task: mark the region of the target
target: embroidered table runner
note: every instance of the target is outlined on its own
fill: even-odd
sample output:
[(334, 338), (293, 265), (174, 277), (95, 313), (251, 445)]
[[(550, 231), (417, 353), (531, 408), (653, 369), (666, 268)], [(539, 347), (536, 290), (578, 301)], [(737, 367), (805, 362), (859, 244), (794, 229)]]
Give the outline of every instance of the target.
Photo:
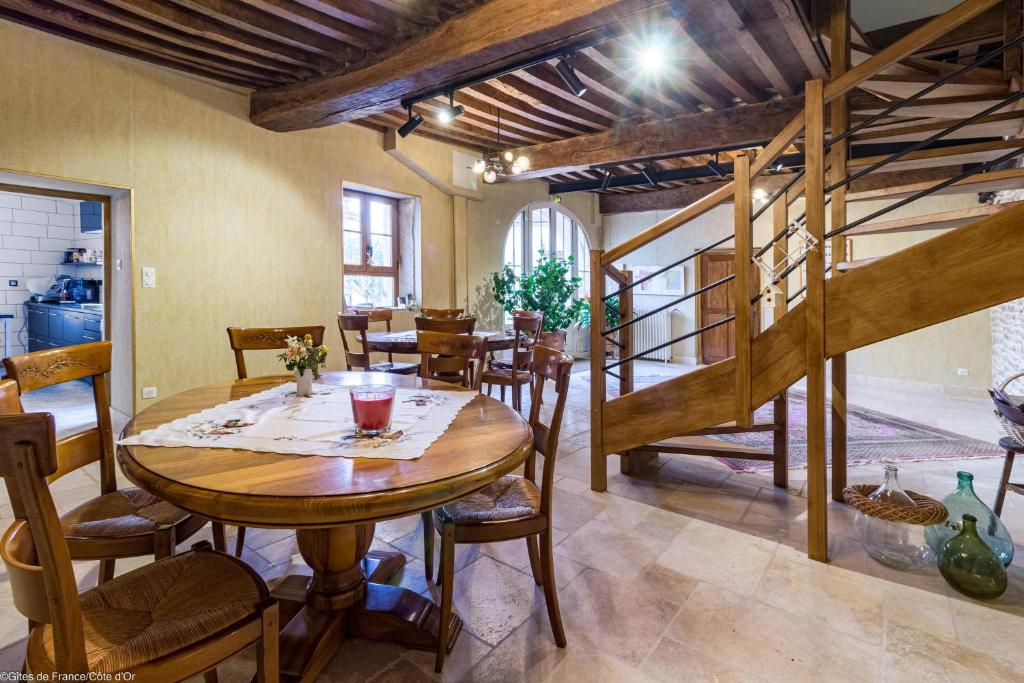
[(418, 458), (446, 430), (462, 407), (479, 395), (475, 392), (396, 388), (391, 431), (377, 437), (356, 437), (348, 387), (314, 383), (314, 395), (309, 397), (296, 396), (294, 383), (286, 383), (245, 398), (228, 402), (118, 441), (122, 445), (228, 448), (294, 454), (410, 460)]

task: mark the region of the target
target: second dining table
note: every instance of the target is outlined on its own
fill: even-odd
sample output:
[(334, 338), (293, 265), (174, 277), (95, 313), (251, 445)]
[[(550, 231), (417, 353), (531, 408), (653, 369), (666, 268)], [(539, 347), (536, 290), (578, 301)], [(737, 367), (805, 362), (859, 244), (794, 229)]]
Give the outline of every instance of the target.
[[(437, 649), (441, 607), (416, 592), (386, 583), (407, 561), (401, 553), (370, 551), (376, 522), (420, 513), (464, 497), (520, 467), (533, 448), (532, 432), (525, 420), (507, 405), (479, 394), (463, 406), (447, 429), (417, 459), (355, 458), (281, 453), (212, 447), (118, 446), (118, 459), (126, 476), (136, 485), (191, 512), (219, 522), (254, 527), (295, 529), (299, 553), (313, 572), (287, 576), (271, 586), (274, 594), (282, 603), (282, 615), (293, 615), (281, 634), (281, 679), (311, 682), (347, 637), (383, 640), (418, 649)], [(142, 411), (124, 428), (122, 439), (237, 399), (243, 399), (291, 381), (286, 375), (219, 383), (180, 393)], [(465, 391), (461, 386), (386, 373), (326, 372), (320, 382), (335, 385), (387, 384), (414, 389)], [(449, 650), (461, 630), (461, 619), (453, 614), (449, 627)]]
[[(405, 354), (418, 354), (416, 330), (406, 330), (393, 332), (368, 332), (366, 337), (368, 351)], [(476, 330), (472, 334), (484, 339), (486, 350), (490, 352), (511, 349), (514, 345), (515, 338), (513, 334), (503, 331)]]

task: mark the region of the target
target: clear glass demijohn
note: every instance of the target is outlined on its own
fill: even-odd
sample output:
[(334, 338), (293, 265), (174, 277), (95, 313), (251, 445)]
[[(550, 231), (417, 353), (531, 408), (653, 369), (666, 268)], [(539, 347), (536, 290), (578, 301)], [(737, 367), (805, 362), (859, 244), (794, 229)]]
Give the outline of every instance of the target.
[[(919, 569), (932, 564), (935, 558), (924, 538), (924, 528), (919, 525), (888, 521), (858, 512), (855, 524), (866, 552), (873, 558), (883, 564), (903, 571)], [(914, 507), (915, 503), (905, 492), (899, 482), (897, 468), (893, 465), (885, 465), (885, 476), (883, 484), (868, 496), (869, 499), (900, 507)]]

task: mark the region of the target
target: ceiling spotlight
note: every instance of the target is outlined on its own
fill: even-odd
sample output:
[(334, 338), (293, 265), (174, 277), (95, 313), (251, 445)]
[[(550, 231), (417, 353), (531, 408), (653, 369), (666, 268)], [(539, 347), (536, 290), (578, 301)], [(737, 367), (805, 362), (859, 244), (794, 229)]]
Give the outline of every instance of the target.
[(668, 52), (663, 41), (656, 40), (650, 42), (641, 48), (638, 55), (639, 64), (642, 70), (649, 75), (656, 75), (662, 72), (668, 63)]
[(481, 174), (485, 171), (487, 166), (485, 160), (481, 159), (477, 159), (472, 168), (473, 172), (477, 174)]
[(514, 164), (519, 166), (523, 172), (530, 169), (531, 164), (529, 158), (523, 155), (521, 155), (515, 160)]
[(570, 90), (576, 97), (581, 97), (587, 92), (587, 88), (579, 78), (569, 61), (569, 57), (565, 56), (560, 58), (555, 67), (556, 70)]
[(720, 164), (718, 158), (717, 153), (714, 160), (709, 160), (706, 165), (710, 171), (716, 175), (723, 178), (726, 174), (724, 167)]
[(411, 134), (418, 126), (422, 124), (424, 120), (421, 115), (412, 111), (411, 107), (408, 108), (408, 120), (398, 130), (399, 135), (404, 138)]
[(612, 174), (610, 169), (604, 169), (601, 181), (600, 191), (604, 191), (608, 189), (610, 182), (612, 178)]
[(511, 151), (508, 151), (504, 152), (503, 157), (507, 162), (511, 162), (514, 160), (515, 156), (513, 152)]
[(438, 114), (438, 120), (442, 123), (447, 124), (463, 114), (465, 110), (463, 106), (454, 104), (454, 91), (449, 94), (449, 103), (447, 107), (441, 110)]
[(497, 174), (493, 168), (489, 168), (483, 172), (483, 178), (484, 182), (490, 184), (494, 183), (497, 179)]
[(773, 171), (777, 172), (781, 172), (783, 169), (783, 165), (782, 161), (778, 161), (773, 164), (772, 169)]

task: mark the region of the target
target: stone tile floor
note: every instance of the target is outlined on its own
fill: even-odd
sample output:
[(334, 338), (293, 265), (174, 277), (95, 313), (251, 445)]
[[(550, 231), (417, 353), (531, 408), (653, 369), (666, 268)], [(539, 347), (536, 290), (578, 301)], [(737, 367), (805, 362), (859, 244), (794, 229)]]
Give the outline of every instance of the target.
[[(556, 471), (554, 516), (558, 589), (569, 646), (562, 651), (553, 645), (541, 590), (533, 583), (523, 542), (458, 547), (455, 606), (466, 625), (441, 678), (433, 675), (433, 654), (362, 641), (347, 642), (322, 675), (323, 681), (575, 681), (585, 677), (600, 681), (864, 680), (1021, 681), (1024, 675), (1024, 549), (1019, 545), (1007, 593), (995, 603), (974, 602), (950, 590), (935, 569), (909, 575), (880, 566), (867, 556), (856, 539), (851, 513), (844, 505), (829, 503), (830, 564), (808, 561), (805, 552), (805, 471), (791, 470), (789, 490), (776, 490), (767, 475), (734, 472), (712, 458), (662, 456), (632, 479), (619, 474), (613, 457), (608, 492), (589, 491), (588, 389), (574, 381), (565, 417)], [(992, 441), (1001, 434), (987, 401), (852, 386), (850, 402)], [(978, 493), (991, 504), (1003, 460), (997, 458), (903, 464), (900, 475), (905, 487), (940, 497), (953, 489), (956, 469), (973, 471)], [(427, 595), (434, 589), (424, 581), (419, 517), (378, 524), (374, 547), (404, 551), (410, 562), (395, 580)], [(301, 563), (290, 532), (250, 529), (244, 558), (270, 579)], [(9, 583), (0, 575), (0, 672), (20, 668), (25, 624), (12, 607)], [(98, 483), (89, 470), (72, 474), (52, 485), (58, 506), (63, 511), (96, 494)], [(1024, 540), (1024, 497), (1009, 494), (1003, 517), (1015, 539)], [(221, 681), (247, 681), (254, 671), (251, 654), (245, 653), (221, 667)], [(851, 482), (879, 481), (878, 466), (850, 468)], [(94, 584), (96, 565), (77, 565), (83, 589)], [(7, 527), (12, 511), (5, 496), (0, 501), (0, 525)], [(141, 564), (143, 559), (118, 563), (119, 572)]]

